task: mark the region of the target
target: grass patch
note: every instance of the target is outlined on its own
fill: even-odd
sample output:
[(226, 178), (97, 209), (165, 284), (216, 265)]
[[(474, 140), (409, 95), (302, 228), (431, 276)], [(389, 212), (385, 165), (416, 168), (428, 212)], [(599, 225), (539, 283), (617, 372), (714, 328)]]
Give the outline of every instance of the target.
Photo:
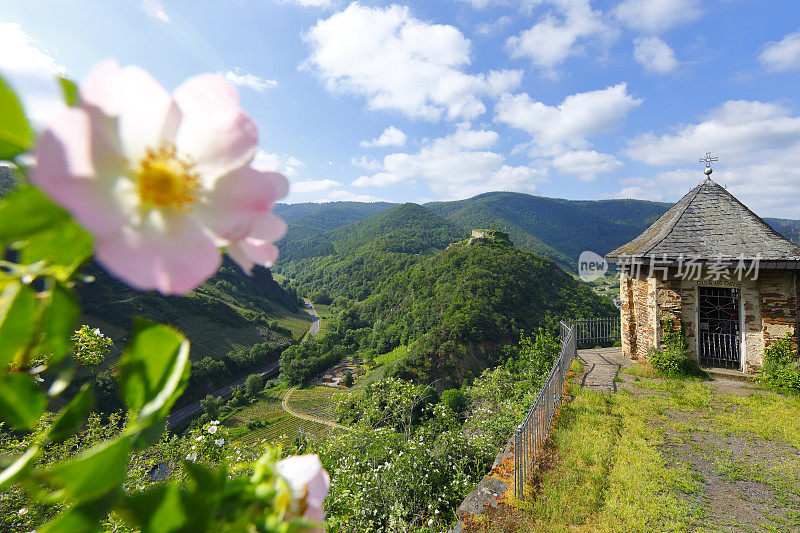
[(395, 367), (408, 353), (408, 346), (399, 346), (387, 353), (378, 355), (375, 359), (375, 367), (369, 371), (363, 376), (357, 379), (353, 388), (364, 388), (371, 383), (378, 381), (388, 375)]
[(319, 334), (324, 333), (327, 325), (331, 320), (333, 316), (331, 309), (331, 305), (318, 304), (314, 304), (314, 307), (317, 313), (320, 318), (320, 327)]
[[(734, 529), (788, 531), (800, 530), (800, 398), (764, 393), (726, 393), (699, 379), (641, 379), (637, 378), (631, 390), (624, 386), (616, 394), (592, 391), (567, 385), (575, 400), (564, 403), (554, 424), (543, 470), (535, 480), (532, 491), (520, 505), (526, 517), (516, 519), (517, 528), (502, 531), (590, 531), (594, 532), (716, 530)], [(708, 495), (714, 481), (707, 476), (725, 479), (714, 490), (725, 490), (735, 500), (744, 502), (734, 510), (712, 507)]]
[(620, 373), (637, 377), (651, 379), (659, 377), (655, 369), (647, 362), (638, 362), (622, 369), (621, 368)]
[(597, 392), (581, 388), (573, 402), (565, 403), (553, 429), (552, 442), (557, 459), (554, 466), (545, 472), (539, 480), (539, 487), (531, 506), (534, 531), (565, 531), (574, 529), (596, 531), (684, 531), (694, 520), (695, 511), (682, 495), (699, 491), (700, 485), (695, 474), (684, 466), (670, 466), (655, 445), (663, 440), (662, 432), (650, 423), (640, 408), (638, 400), (626, 395)]
[(294, 339), (296, 340), (301, 338), (311, 328), (311, 317), (306, 311), (302, 310), (296, 313), (291, 313), (285, 310), (281, 310), (281, 312), (272, 317), (282, 326), (290, 330)]

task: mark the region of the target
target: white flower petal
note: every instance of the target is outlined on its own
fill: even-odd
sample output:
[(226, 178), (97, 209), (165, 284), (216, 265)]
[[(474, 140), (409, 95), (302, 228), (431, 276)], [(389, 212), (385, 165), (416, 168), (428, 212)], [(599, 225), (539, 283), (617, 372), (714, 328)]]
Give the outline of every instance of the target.
[(126, 225), (115, 235), (96, 241), (95, 256), (109, 272), (123, 279), (132, 286), (141, 290), (157, 290), (164, 294), (183, 294), (196, 287), (215, 272), (221, 264), (221, 257), (217, 248), (199, 226), (184, 214), (152, 209), (142, 224), (136, 226)]
[(249, 163), (255, 154), (258, 136), (257, 125), (240, 109), (237, 91), (228, 81), (218, 75), (206, 74), (188, 79), (174, 91), (174, 97), (182, 113), (182, 118), (176, 139), (176, 145), (181, 153), (191, 156), (207, 189), (212, 189), (217, 178)]

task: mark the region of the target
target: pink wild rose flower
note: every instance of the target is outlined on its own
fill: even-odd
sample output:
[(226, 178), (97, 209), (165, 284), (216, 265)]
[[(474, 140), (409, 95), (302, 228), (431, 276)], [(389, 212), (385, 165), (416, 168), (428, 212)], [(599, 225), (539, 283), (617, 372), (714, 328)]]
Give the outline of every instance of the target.
[(323, 503), (327, 495), (330, 485), (329, 475), (323, 467), (318, 456), (313, 453), (300, 456), (292, 456), (278, 462), (275, 467), (276, 472), (285, 480), (291, 489), (294, 512), (307, 518), (319, 522), (323, 521), (325, 516), (323, 508)]
[(288, 182), (282, 174), (254, 169), (251, 164), (257, 148), (257, 126), (240, 108), (237, 90), (223, 78), (209, 74), (191, 77), (170, 94), (144, 70), (134, 66), (121, 67), (110, 59), (97, 65), (81, 87), (81, 106), (67, 109), (47, 126), (37, 146), (32, 181), (75, 217), (95, 237), (95, 257), (107, 270), (138, 290), (157, 290), (165, 294), (183, 294), (198, 286), (220, 268), (222, 247), (248, 273), (255, 264), (270, 266), (279, 253), (273, 243), (285, 234), (285, 223), (270, 212), (275, 201), (288, 193)]

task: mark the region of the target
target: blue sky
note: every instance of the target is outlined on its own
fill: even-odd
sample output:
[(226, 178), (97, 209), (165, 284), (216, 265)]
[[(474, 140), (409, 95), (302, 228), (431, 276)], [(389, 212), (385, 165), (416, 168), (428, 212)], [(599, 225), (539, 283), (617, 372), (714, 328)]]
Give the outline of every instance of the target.
[(24, 94), (32, 117), (40, 124), (59, 109), (50, 74), (60, 71), (79, 81), (97, 61), (110, 57), (146, 68), (169, 90), (198, 72), (219, 72), (238, 85), (243, 105), (260, 127), (259, 163), (283, 170), (294, 184), (288, 201), (363, 200), (424, 201), (466, 198), (485, 191), (510, 190), (577, 199), (630, 197), (674, 201), (703, 178), (698, 158), (709, 150), (720, 157), (713, 176), (762, 216), (800, 217), (800, 2), (759, 0), (434, 0), (397, 2), (318, 0), (134, 0), (124, 1), (0, 0), (0, 71)]

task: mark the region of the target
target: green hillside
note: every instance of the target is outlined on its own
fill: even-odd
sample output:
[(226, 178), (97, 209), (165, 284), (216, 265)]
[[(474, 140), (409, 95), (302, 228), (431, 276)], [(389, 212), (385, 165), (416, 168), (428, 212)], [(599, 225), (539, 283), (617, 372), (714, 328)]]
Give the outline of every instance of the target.
[(328, 233), (333, 230), (359, 221), (392, 207), (394, 204), (384, 202), (370, 203), (348, 202), (333, 202), (329, 203), (276, 204), (274, 212), (290, 225), (286, 235), (279, 243), (282, 258), (289, 258), (294, 259), (326, 255), (333, 252)]
[(311, 229), (317, 228), (321, 231), (328, 231), (337, 227), (349, 224), (376, 214), (397, 204), (387, 202), (328, 202), (320, 203), (275, 204), (273, 212), (295, 227), (307, 227)]
[[(296, 260), (350, 253), (369, 243), (374, 250), (389, 252), (420, 253), (432, 248), (444, 248), (451, 242), (461, 237), (465, 231), (417, 204), (407, 203), (386, 208), (373, 215), (345, 225), (345, 218), (335, 218), (328, 220), (327, 216), (345, 213), (350, 217), (362, 216), (366, 211), (351, 210), (348, 204), (307, 214), (290, 222), (287, 236), (279, 243), (282, 264)], [(392, 204), (362, 204), (374, 209)], [(326, 227), (330, 229), (322, 231)]]
[(422, 206), (412, 203), (406, 203), (393, 207), (364, 220), (336, 230), (329, 234), (336, 252), (340, 254), (350, 253), (367, 244), (375, 251), (411, 253), (421, 253), (431, 249), (443, 249), (450, 243), (463, 237), (465, 231)]
[(84, 372), (84, 378), (95, 376), (98, 393), (98, 405), (105, 410), (112, 410), (118, 406), (113, 391), (104, 390), (103, 384), (111, 381), (108, 372), (114, 368), (117, 359), (125, 345), (135, 317), (143, 317), (173, 326), (185, 333), (191, 343), (192, 374), (189, 387), (179, 401), (179, 405), (188, 403), (242, 376), (276, 361), (284, 349), (301, 338), (310, 326), (310, 317), (302, 308), (295, 293), (286, 291), (273, 279), (269, 269), (254, 267), (253, 276), (248, 276), (226, 258), (220, 270), (201, 286), (184, 296), (164, 296), (155, 292), (141, 292), (131, 289), (106, 273), (94, 262), (86, 266), (84, 272), (95, 280), (79, 287), (79, 294), (83, 304), (84, 316), (80, 319), (92, 327), (98, 327), (115, 341), (115, 349), (100, 366)]
[[(371, 217), (347, 226), (311, 238), (293, 248), (283, 244), (280, 271), (309, 294), (324, 291), (332, 298), (341, 296), (351, 300), (362, 300), (371, 294), (387, 277), (419, 261), (422, 255), (446, 248), (450, 243), (463, 237), (466, 232), (423, 207), (409, 203), (395, 206)], [(320, 244), (316, 248), (311, 242)]]
[(796, 220), (772, 218), (765, 218), (764, 220), (785, 237), (794, 242), (800, 245), (800, 220)]
[[(401, 377), (446, 386), (459, 386), (463, 379), (499, 362), (502, 356), (502, 346), (516, 343), (521, 331), (533, 331), (540, 327), (551, 327), (564, 317), (613, 316), (617, 311), (609, 300), (600, 298), (550, 260), (515, 247), (506, 238), (462, 240), (448, 249), (429, 256), (394, 253), (373, 255), (368, 252), (359, 254), (359, 268), (351, 270), (310, 269), (296, 279), (304, 289), (309, 282), (335, 296), (350, 296), (347, 289), (368, 286), (362, 301), (337, 304), (343, 309), (336, 324), (319, 340), (286, 350), (281, 359), (281, 365), (288, 379), (302, 382), (324, 367), (318, 361), (330, 364), (345, 354), (356, 353), (367, 359), (371, 354), (383, 354), (403, 345), (409, 346), (402, 360), (397, 362), (394, 372)], [(352, 287), (345, 282), (355, 275)], [(339, 265), (353, 265), (342, 259)]]

